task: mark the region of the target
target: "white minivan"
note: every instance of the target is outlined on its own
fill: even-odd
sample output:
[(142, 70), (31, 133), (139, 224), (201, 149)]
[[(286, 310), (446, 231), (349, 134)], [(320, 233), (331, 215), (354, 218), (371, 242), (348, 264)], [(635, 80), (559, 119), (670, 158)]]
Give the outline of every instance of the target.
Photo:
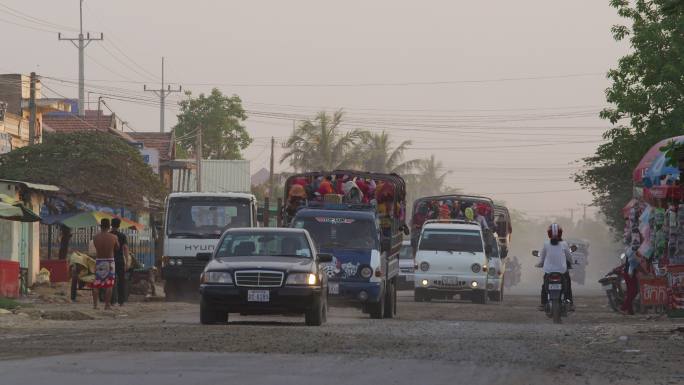
[(481, 227), (478, 223), (459, 220), (436, 220), (426, 222), (422, 229), (415, 258), (417, 267), (415, 272), (414, 291), (414, 298), (417, 302), (435, 299), (449, 299), (458, 293), (463, 298), (470, 298), (473, 303), (485, 304), (488, 300), (488, 281), (486, 248)]

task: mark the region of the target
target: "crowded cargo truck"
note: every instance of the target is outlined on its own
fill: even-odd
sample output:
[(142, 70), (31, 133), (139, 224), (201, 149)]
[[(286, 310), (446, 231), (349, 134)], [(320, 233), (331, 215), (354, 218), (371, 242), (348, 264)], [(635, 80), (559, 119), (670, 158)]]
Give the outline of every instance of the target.
[(399, 272), (399, 256), (404, 234), (408, 234), (408, 228), (405, 223), (405, 181), (398, 175), (341, 170), (329, 172), (313, 172), (293, 175), (286, 181), (284, 219), (292, 227), (308, 230), (319, 251), (333, 256), (332, 262), (322, 266), (328, 278), (328, 292), (331, 302), (356, 305), (373, 318), (391, 318), (396, 314), (397, 288)]

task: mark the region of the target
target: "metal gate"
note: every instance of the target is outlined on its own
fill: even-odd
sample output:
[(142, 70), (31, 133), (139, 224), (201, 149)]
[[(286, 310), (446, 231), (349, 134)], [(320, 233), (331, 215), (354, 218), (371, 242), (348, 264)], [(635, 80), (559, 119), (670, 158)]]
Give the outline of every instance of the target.
[(20, 222), (20, 232), (18, 249), (19, 251), (19, 258), (20, 268), (28, 268), (29, 254), (30, 230), (30, 224), (25, 222)]

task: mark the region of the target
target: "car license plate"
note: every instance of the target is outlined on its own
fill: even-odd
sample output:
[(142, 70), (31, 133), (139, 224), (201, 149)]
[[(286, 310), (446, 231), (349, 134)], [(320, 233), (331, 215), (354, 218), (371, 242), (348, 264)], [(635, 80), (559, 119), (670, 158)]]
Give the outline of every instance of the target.
[(561, 290), (562, 288), (562, 284), (549, 284), (548, 287), (549, 290)]
[(339, 295), (339, 283), (328, 283), (328, 293), (331, 295)]
[(458, 285), (458, 281), (457, 277), (449, 276), (444, 276), (442, 279), (443, 284), (448, 285)]
[(269, 302), (270, 300), (270, 292), (267, 290), (248, 290), (247, 298), (248, 302)]

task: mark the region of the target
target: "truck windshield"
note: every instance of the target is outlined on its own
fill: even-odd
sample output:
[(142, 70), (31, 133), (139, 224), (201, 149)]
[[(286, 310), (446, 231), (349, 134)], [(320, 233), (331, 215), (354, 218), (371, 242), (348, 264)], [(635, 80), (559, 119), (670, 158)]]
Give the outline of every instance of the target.
[(173, 198), (169, 200), (167, 218), (167, 225), (166, 232), (169, 237), (174, 238), (219, 238), (227, 228), (250, 227), (251, 212), (249, 200), (243, 199), (208, 197), (189, 197), (187, 198)]
[(423, 233), (420, 241), (419, 250), (442, 251), (469, 252), (474, 253), (483, 252), (483, 245), (480, 232), (475, 230), (462, 230), (440, 229), (426, 229)]
[(413, 255), (412, 248), (410, 245), (402, 245), (401, 250), (400, 248), (399, 258), (402, 259), (413, 259)]
[(230, 232), (226, 235), (220, 245), (217, 254), (217, 258), (234, 257), (267, 256), (298, 257), (305, 258), (311, 258), (312, 254), (308, 241), (305, 235), (300, 233), (275, 233), (271, 232), (235, 233)]
[(374, 249), (378, 247), (378, 232), (374, 222), (370, 220), (363, 220), (335, 217), (305, 217), (301, 218), (296, 218), (294, 222), (294, 227), (307, 229), (319, 248), (336, 248), (359, 249)]

